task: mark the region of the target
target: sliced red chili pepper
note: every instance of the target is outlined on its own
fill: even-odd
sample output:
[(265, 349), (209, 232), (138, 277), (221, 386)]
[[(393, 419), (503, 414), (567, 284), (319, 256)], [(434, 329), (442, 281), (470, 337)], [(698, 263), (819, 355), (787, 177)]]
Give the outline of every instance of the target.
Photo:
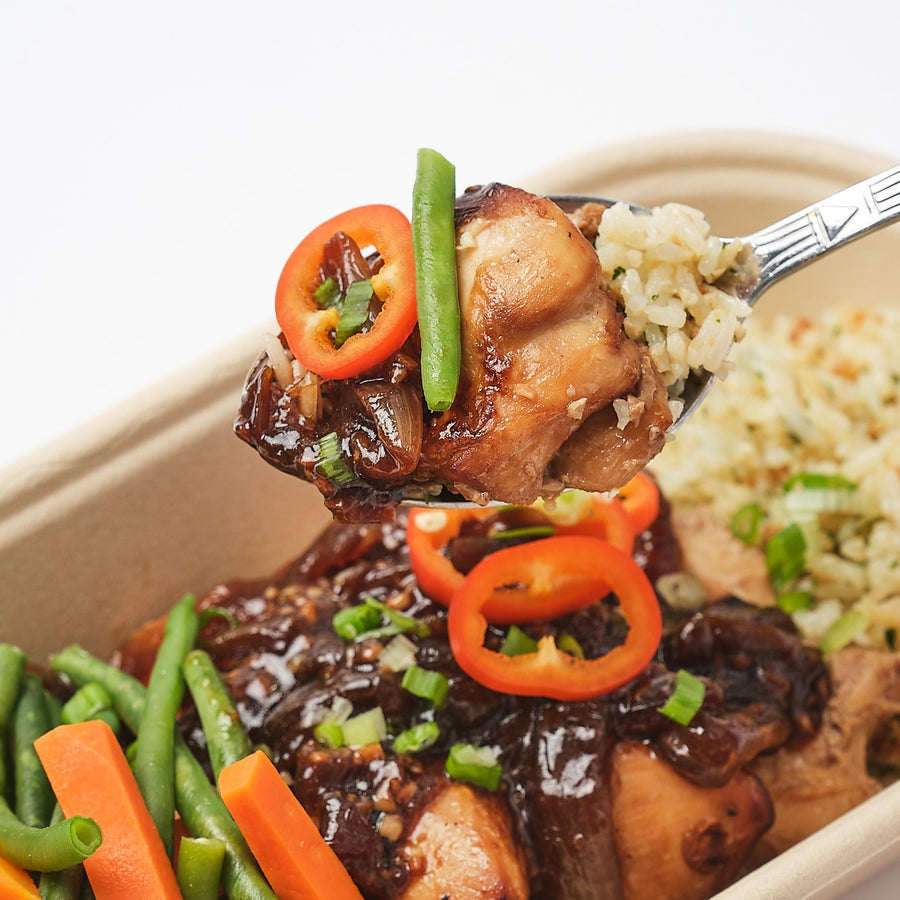
[(636, 534), (640, 533), (649, 528), (659, 515), (661, 503), (659, 489), (655, 480), (645, 472), (638, 472), (630, 481), (620, 488), (617, 495), (631, 520)]
[[(450, 541), (459, 535), (465, 523), (472, 520), (489, 518), (498, 514), (497, 508), (486, 508), (435, 510), (420, 508), (411, 510), (407, 523), (406, 538), (412, 569), (421, 590), (430, 598), (447, 606), (464, 579), (464, 574), (456, 569), (445, 553), (445, 549)], [(583, 535), (604, 539), (629, 555), (633, 549), (635, 533), (633, 524), (618, 499), (600, 495), (591, 495), (585, 511), (577, 521), (561, 523), (549, 517), (557, 535)], [(500, 622), (494, 616), (495, 611), (492, 604), (485, 611), (490, 622)]]
[(415, 508), (410, 511), (407, 523), (406, 538), (412, 570), (422, 591), (430, 598), (445, 606), (449, 604), (455, 592), (463, 582), (465, 577), (443, 552), (449, 541), (459, 535), (464, 524), (470, 520), (488, 518), (497, 514), (496, 508), (485, 508), (433, 510), (425, 508)]
[[(293, 354), (306, 368), (325, 378), (348, 378), (372, 368), (398, 350), (409, 336), (416, 322), (415, 266), (410, 222), (400, 210), (386, 205), (371, 205), (351, 209), (321, 224), (303, 239), (288, 259), (278, 282), (275, 304), (276, 317)], [(325, 244), (338, 232), (346, 233), (363, 249), (373, 246), (385, 263), (371, 279), (372, 287), (382, 306), (371, 327), (347, 338), (340, 347), (335, 346), (333, 334), (340, 316), (335, 308), (321, 309), (313, 295), (320, 282), (319, 268)]]
[[(448, 632), (452, 651), (459, 666), (478, 682), (495, 691), (563, 700), (578, 700), (604, 694), (631, 680), (646, 668), (656, 652), (661, 635), (661, 615), (655, 592), (645, 573), (631, 557), (606, 542), (584, 536), (565, 536), (505, 549), (487, 557), (471, 571), (451, 602), (448, 620)], [(488, 622), (483, 610), (502, 596), (506, 605), (520, 609), (521, 620), (545, 620), (588, 605), (598, 600), (608, 584), (616, 594), (629, 629), (625, 642), (599, 658), (582, 660), (558, 649), (552, 636), (542, 637), (536, 652), (517, 656), (506, 656), (483, 646)]]

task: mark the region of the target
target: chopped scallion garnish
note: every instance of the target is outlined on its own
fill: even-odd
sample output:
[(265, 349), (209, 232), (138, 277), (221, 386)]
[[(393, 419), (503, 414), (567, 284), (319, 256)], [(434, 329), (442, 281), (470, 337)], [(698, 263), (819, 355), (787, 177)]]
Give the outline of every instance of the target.
[(803, 572), (805, 565), (805, 554), (807, 543), (802, 530), (798, 524), (794, 523), (774, 535), (766, 544), (765, 555), (768, 572), (771, 580), (776, 589), (782, 589)]
[(754, 546), (759, 542), (763, 512), (760, 506), (755, 503), (748, 503), (738, 509), (732, 518), (730, 525), (732, 534), (747, 545)]
[(578, 659), (585, 660), (585, 654), (581, 645), (575, 637), (568, 633), (563, 633), (558, 637), (556, 642), (558, 649)]
[(460, 743), (452, 746), (445, 764), (446, 771), (453, 778), (459, 781), (469, 782), (493, 791), (497, 789), (502, 775), (502, 768), (492, 748)]
[(377, 611), (388, 619), (389, 624), (382, 627), (376, 627), (371, 631), (360, 636), (360, 638), (377, 637), (381, 638), (404, 633), (413, 633), (420, 637), (426, 637), (431, 633), (427, 624), (412, 617), (399, 612), (373, 597), (366, 597), (365, 605)]
[(367, 279), (354, 282), (350, 284), (340, 306), (340, 317), (335, 333), (334, 343), (336, 347), (340, 347), (350, 336), (359, 332), (366, 321), (369, 313), (369, 307), (373, 294), (371, 281)]
[(537, 642), (515, 624), (509, 628), (499, 652), (506, 656), (518, 656), (536, 652), (538, 648)]
[(844, 613), (834, 622), (827, 629), (819, 642), (819, 649), (827, 656), (843, 648), (861, 634), (868, 624), (867, 616), (861, 611), (854, 608)]
[(415, 663), (418, 648), (412, 641), (403, 634), (397, 634), (385, 645), (378, 658), (379, 667), (386, 671), (403, 672)]
[(436, 707), (440, 707), (446, 697), (449, 690), (449, 682), (446, 676), (439, 672), (425, 669), (416, 664), (407, 669), (401, 682), (401, 687), (413, 695), (429, 701)]
[(343, 728), (341, 724), (331, 720), (325, 720), (314, 727), (313, 735), (316, 741), (326, 747), (333, 749), (343, 746), (344, 742)]
[(340, 299), (340, 290), (334, 278), (328, 277), (313, 291), (313, 296), (320, 308), (324, 309), (330, 307), (336, 306)]
[(393, 742), (393, 748), (396, 753), (403, 754), (416, 753), (433, 746), (439, 736), (439, 728), (437, 724), (429, 721), (416, 724), (397, 735)]
[(797, 487), (807, 490), (848, 490), (852, 491), (857, 489), (857, 485), (840, 474), (829, 474), (804, 472), (794, 474), (785, 481), (783, 488), (786, 493)]
[(782, 593), (776, 599), (777, 604), (785, 613), (792, 614), (799, 610), (808, 608), (812, 602), (811, 594), (806, 591), (799, 590)]
[(346, 720), (342, 727), (344, 745), (354, 749), (383, 741), (387, 738), (387, 729), (384, 713), (381, 707), (375, 707)]
[(664, 705), (659, 710), (662, 714), (682, 725), (688, 725), (699, 710), (704, 700), (706, 687), (703, 681), (685, 670), (681, 669), (677, 672), (675, 690)]
[(367, 603), (339, 610), (334, 616), (332, 624), (335, 631), (343, 640), (354, 641), (361, 635), (371, 631), (381, 623), (382, 619), (380, 611), (371, 607)]
[(550, 525), (535, 525), (531, 526), (509, 529), (493, 533), (489, 536), (493, 539), (498, 540), (538, 539), (551, 536), (555, 534), (556, 530), (554, 526)]
[(320, 471), (324, 477), (337, 486), (345, 486), (355, 480), (355, 475), (348, 459), (341, 448), (340, 441), (336, 432), (330, 432), (318, 439), (315, 444), (315, 450), (317, 457), (316, 469)]

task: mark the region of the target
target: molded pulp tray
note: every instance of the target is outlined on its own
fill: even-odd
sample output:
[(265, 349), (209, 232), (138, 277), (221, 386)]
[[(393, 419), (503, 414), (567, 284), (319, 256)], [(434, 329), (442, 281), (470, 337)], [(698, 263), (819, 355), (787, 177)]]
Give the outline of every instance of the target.
[[(260, 348), (260, 334), (275, 327), (266, 321), (257, 330), (28, 458), (0, 472), (0, 639), (19, 643), (38, 660), (72, 641), (105, 655), (139, 623), (162, 612), (186, 590), (201, 594), (221, 580), (267, 575), (298, 554), (330, 518), (315, 490), (267, 466), (230, 431), (244, 376)], [(530, 179), (524, 186), (545, 193), (584, 193), (652, 205), (678, 200), (703, 209), (716, 235), (743, 235), (891, 165), (891, 161), (857, 150), (788, 136), (739, 133), (667, 135), (604, 149), (562, 163)], [(729, 900), (896, 896), (900, 867), (900, 783), (877, 796), (721, 894)], [(768, 293), (749, 321), (785, 308), (813, 315), (826, 302), (900, 303), (900, 225), (865, 238), (787, 280)]]

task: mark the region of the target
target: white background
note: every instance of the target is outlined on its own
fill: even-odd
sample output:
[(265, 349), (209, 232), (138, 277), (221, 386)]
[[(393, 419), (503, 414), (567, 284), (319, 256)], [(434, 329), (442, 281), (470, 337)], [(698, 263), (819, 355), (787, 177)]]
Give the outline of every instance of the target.
[(66, 431), (271, 318), (273, 289), (284, 260), (305, 231), (344, 208), (372, 201), (408, 208), (417, 147), (433, 146), (457, 164), (458, 184), (515, 180), (571, 155), (629, 139), (695, 129), (757, 129), (820, 137), (900, 158), (896, 8), (882, 0), (729, 3), (694, 0), (612, 0), (608, 2), (375, 2), (154, 2), (1, 0), (0, 19), (0, 467), (64, 436)]
[(0, 467), (225, 343), (270, 321), (275, 282), (285, 258), (308, 229), (346, 207), (384, 201), (408, 210), (417, 147), (433, 145), (457, 165), (459, 187), (491, 180), (512, 182), (570, 155), (632, 138), (693, 129), (752, 128), (816, 136), (900, 157), (896, 61), (887, 17), (898, 15), (879, 1), (733, 4), (692, 0), (632, 0), (588, 3), (394, 2), (155, 2), (2, 0), (0, 15)]

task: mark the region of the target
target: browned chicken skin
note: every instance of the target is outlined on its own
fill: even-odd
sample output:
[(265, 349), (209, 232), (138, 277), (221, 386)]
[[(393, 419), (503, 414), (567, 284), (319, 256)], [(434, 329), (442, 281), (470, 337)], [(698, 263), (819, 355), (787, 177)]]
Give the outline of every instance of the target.
[[(618, 456), (595, 465), (610, 447), (604, 431), (616, 427), (615, 416), (571, 446), (548, 478), (547, 470), (562, 445), (592, 419), (593, 415), (646, 381), (648, 393), (664, 389), (651, 365), (643, 367), (640, 346), (625, 336), (616, 300), (603, 288), (603, 276), (595, 250), (568, 217), (551, 201), (505, 185), (494, 184), (464, 194), (457, 206), (458, 275), (462, 320), (462, 377), (456, 401), (448, 412), (428, 424), (422, 462), (463, 495), (480, 495), (515, 503), (529, 503), (549, 488), (552, 493), (575, 481), (588, 489), (605, 490), (620, 486), (658, 451), (671, 420), (667, 410), (654, 418), (654, 439), (629, 443), (628, 465), (622, 467)], [(570, 466), (578, 472), (570, 479)]]

